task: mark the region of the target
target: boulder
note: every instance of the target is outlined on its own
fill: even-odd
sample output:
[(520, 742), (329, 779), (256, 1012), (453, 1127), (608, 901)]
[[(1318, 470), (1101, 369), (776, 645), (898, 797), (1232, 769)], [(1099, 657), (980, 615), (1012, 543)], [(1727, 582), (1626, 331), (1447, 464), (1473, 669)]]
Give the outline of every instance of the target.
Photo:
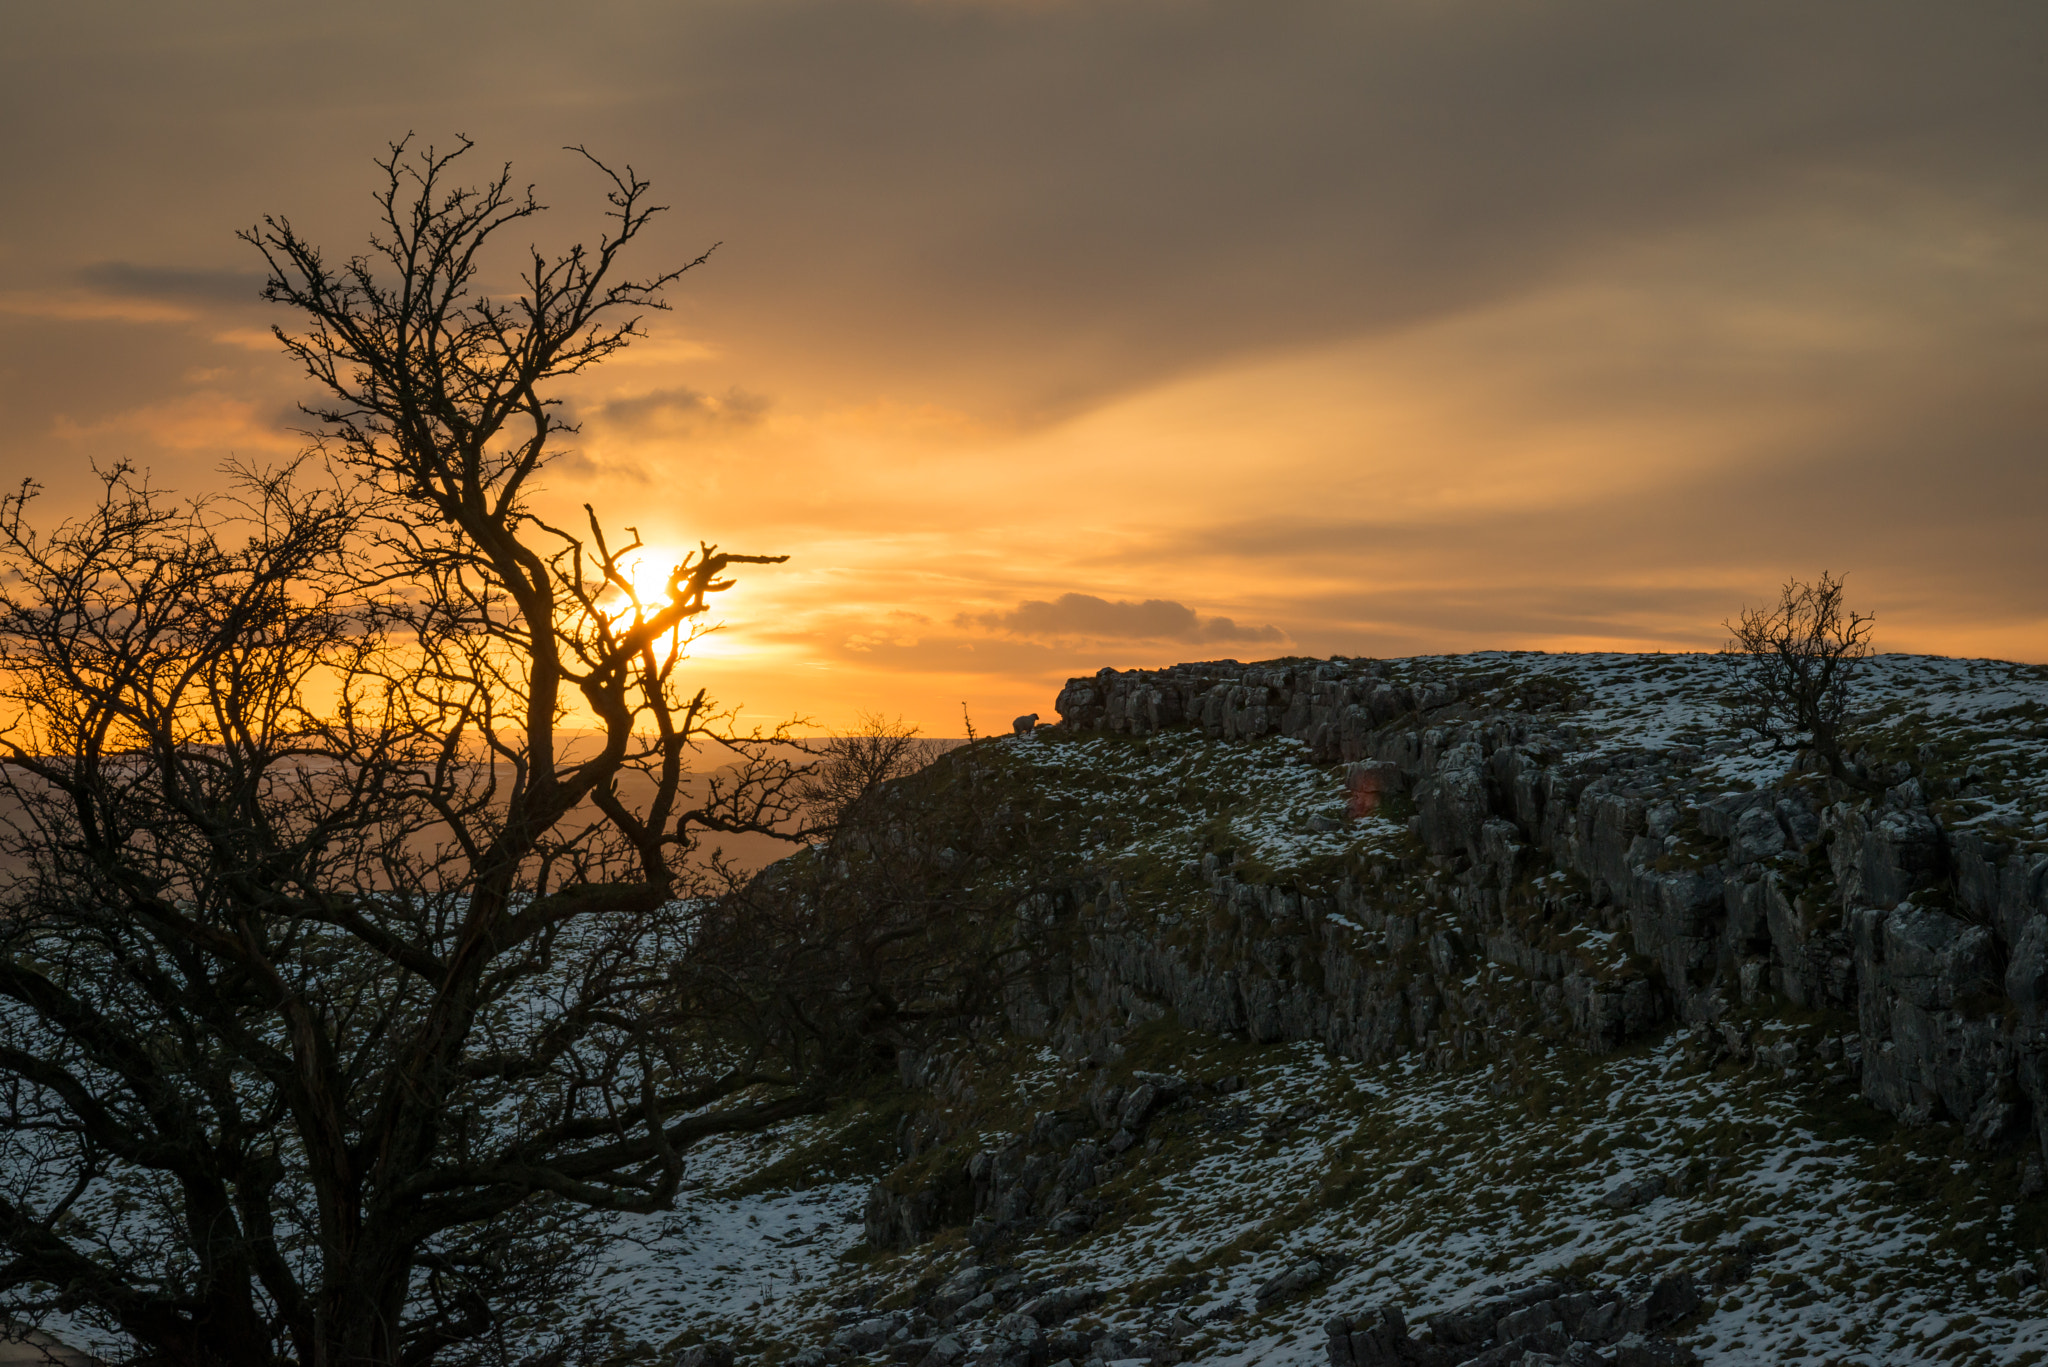
[(1064, 1320), (1093, 1305), (1101, 1299), (1101, 1292), (1093, 1287), (1072, 1286), (1055, 1288), (1030, 1299), (1018, 1307), (1018, 1313), (1029, 1317), (1042, 1326), (1049, 1326)]
[(933, 1315), (950, 1315), (980, 1295), (991, 1274), (977, 1265), (970, 1265), (957, 1271), (933, 1294), (929, 1307)]
[(1599, 1198), (1602, 1205), (1617, 1211), (1633, 1210), (1663, 1195), (1666, 1189), (1666, 1179), (1656, 1173), (1622, 1180), (1611, 1187)]
[(908, 1317), (900, 1311), (872, 1317), (842, 1328), (835, 1333), (830, 1341), (830, 1346), (855, 1354), (872, 1352), (880, 1348), (905, 1325)]
[(1330, 1367), (1398, 1367), (1415, 1359), (1417, 1345), (1410, 1334), (1401, 1311), (1394, 1306), (1384, 1306), (1355, 1316), (1340, 1316), (1326, 1323), (1327, 1349)]
[(1308, 1289), (1323, 1279), (1327, 1272), (1321, 1260), (1312, 1257), (1297, 1261), (1258, 1287), (1254, 1294), (1255, 1304), (1262, 1308), (1271, 1303), (1279, 1301)]

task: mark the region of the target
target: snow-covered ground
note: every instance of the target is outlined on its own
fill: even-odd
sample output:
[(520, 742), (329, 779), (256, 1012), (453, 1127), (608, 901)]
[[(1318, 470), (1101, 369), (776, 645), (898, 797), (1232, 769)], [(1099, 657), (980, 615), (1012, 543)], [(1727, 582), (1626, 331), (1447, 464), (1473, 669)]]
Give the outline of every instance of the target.
[(1036, 797), (1060, 813), (1067, 829), (1100, 858), (1134, 868), (1148, 864), (1181, 873), (1198, 834), (1214, 825), (1219, 843), (1235, 847), (1238, 859), (1277, 869), (1306, 869), (1404, 838), (1405, 826), (1379, 817), (1347, 818), (1348, 794), (1339, 771), (1310, 764), (1306, 743), (1284, 738), (1258, 744), (1217, 744), (1192, 731), (1171, 731), (1136, 742), (1118, 737), (1013, 742), (1005, 762)]
[[(1944, 818), (2048, 835), (2048, 665), (1885, 653), (1861, 661), (1849, 693), (1854, 743), (1870, 742), (1920, 761), (1919, 746), (1931, 745), (1923, 767), (1964, 777), (1976, 769), (1968, 810)], [(1765, 784), (1785, 774), (1789, 755), (1747, 742), (1729, 727), (1723, 699), (1735, 678), (1730, 657), (1717, 654), (1637, 655), (1594, 653), (1485, 652), (1388, 662), (1395, 678), (1495, 675), (1555, 678), (1576, 688), (1581, 703), (1562, 717), (1577, 750), (1590, 756), (1624, 750), (1700, 749), (1694, 775), (1700, 782), (1728, 789)]]
[[(1672, 1267), (1727, 1279), (1706, 1287), (1709, 1313), (1687, 1338), (1706, 1363), (2024, 1363), (2048, 1359), (2048, 1295), (2000, 1278), (2026, 1256), (2003, 1175), (1952, 1156), (1943, 1132), (1902, 1133), (1854, 1098), (1848, 1070), (1813, 1064), (1793, 1083), (1773, 1068), (1703, 1072), (1687, 1065), (1675, 1040), (1603, 1061), (1556, 1054), (1511, 1079), (1496, 1069), (1437, 1074), (1408, 1061), (1367, 1067), (1300, 1044), (1255, 1048), (1183, 1038), (1174, 1050), (1188, 1079), (1236, 1075), (1246, 1086), (1224, 1098), (1196, 1097), (1153, 1123), (1157, 1151), (1139, 1152), (1102, 1191), (1115, 1214), (1079, 1240), (1036, 1236), (998, 1256), (1025, 1274), (1077, 1274), (1109, 1295), (1083, 1323), (1156, 1335), (1177, 1317), (1195, 1327), (1181, 1343), (1196, 1363), (1273, 1367), (1324, 1362), (1321, 1326), (1333, 1314), (1393, 1301), (1415, 1318), (1471, 1300), (1501, 1283), (1566, 1271), (1605, 1281)], [(827, 1312), (864, 1286), (898, 1290), (972, 1259), (956, 1237), (929, 1249), (879, 1257), (859, 1247), (859, 1186), (843, 1182), (816, 1189), (721, 1198), (715, 1189), (689, 1201), (665, 1242), (621, 1248), (610, 1278), (635, 1290), (631, 1337), (658, 1345), (679, 1330), (818, 1342)], [(1256, 1287), (1309, 1254), (1343, 1265), (1307, 1296), (1229, 1321), (1213, 1312), (1251, 1304)], [(722, 1152), (711, 1165), (725, 1181), (787, 1153), (807, 1137), (796, 1131), (750, 1155)], [(1617, 1184), (1653, 1173), (1668, 1179), (1668, 1194), (1619, 1212), (1600, 1202)], [(1047, 1077), (1032, 1105), (1072, 1104), (1081, 1079)], [(1746, 1243), (1754, 1262), (1726, 1271)]]

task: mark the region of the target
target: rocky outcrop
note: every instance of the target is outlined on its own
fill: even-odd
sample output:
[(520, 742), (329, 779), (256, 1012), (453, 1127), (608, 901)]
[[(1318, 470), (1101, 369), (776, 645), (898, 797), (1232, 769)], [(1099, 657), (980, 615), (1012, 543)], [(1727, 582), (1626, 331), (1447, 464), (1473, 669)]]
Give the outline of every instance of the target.
[(1604, 1289), (1576, 1280), (1540, 1281), (1434, 1315), (1420, 1335), (1411, 1333), (1403, 1313), (1392, 1306), (1334, 1319), (1325, 1327), (1330, 1367), (1538, 1367), (1543, 1364), (1569, 1364), (1573, 1367), (1661, 1367), (1698, 1361), (1691, 1351), (1662, 1332), (1696, 1312), (1701, 1301), (1690, 1276), (1674, 1274)]
[[(1041, 973), (1013, 984), (998, 1013), (1009, 1032), (1047, 1042), (1071, 1061), (1115, 1062), (1131, 1029), (1172, 1013), (1183, 1026), (1259, 1042), (1312, 1041), (1361, 1062), (1416, 1055), (1445, 1067), (1558, 1041), (1599, 1052), (1680, 1025), (1696, 1062), (1733, 1058), (1785, 1071), (1854, 1068), (1868, 1100), (1913, 1124), (1948, 1119), (1986, 1149), (2028, 1137), (2048, 1151), (2048, 856), (1942, 826), (1921, 775), (1861, 760), (1892, 784), (1876, 799), (1805, 771), (1753, 792), (1705, 784), (1697, 748), (1601, 745), (1574, 721), (1573, 698), (1552, 680), (1473, 675), (1398, 680), (1373, 661), (1186, 666), (1073, 680), (1059, 696), (1062, 727), (1134, 734), (1191, 726), (1220, 739), (1294, 738), (1316, 762), (1343, 764), (1354, 813), (1404, 821), (1406, 842), (1313, 876), (1240, 866), (1229, 849), (1194, 850), (1168, 893), (1109, 874), (1034, 893), (1028, 918), (1072, 932)], [(969, 1152), (949, 1142), (939, 1110), (899, 1135), (905, 1166), (872, 1191), (867, 1236), (877, 1247), (915, 1245), (943, 1226), (966, 1225), (984, 1253), (1025, 1229), (1079, 1235), (1103, 1215), (1096, 1193), (1160, 1111), (1204, 1097), (1204, 1085), (1155, 1076), (1125, 1095), (1099, 1081), (1086, 1110), (1048, 1114), (1006, 1142)], [(1751, 1023), (1783, 1006), (1825, 1013), (1824, 1039), (1813, 1059), (1786, 1056), (1796, 1038), (1758, 1045)], [(961, 1100), (956, 1058), (903, 1051), (903, 1080), (949, 1104)]]
[(1083, 1110), (1047, 1112), (1005, 1143), (976, 1151), (951, 1182), (943, 1165), (929, 1172), (901, 1172), (871, 1189), (865, 1217), (866, 1238), (875, 1247), (901, 1247), (920, 1242), (943, 1224), (968, 1223), (971, 1243), (986, 1249), (1028, 1229), (1045, 1228), (1056, 1234), (1077, 1235), (1092, 1227), (1105, 1208), (1092, 1192), (1118, 1172), (1123, 1156), (1143, 1139), (1152, 1120), (1188, 1098), (1226, 1093), (1232, 1083), (1193, 1084), (1170, 1075), (1139, 1073), (1128, 1088), (1099, 1078)]
[(1508, 1040), (1537, 1031), (1605, 1050), (1644, 1033), (1667, 1015), (1649, 960), (1618, 951), (1599, 938), (1572, 943), (1549, 932), (1585, 897), (1563, 889), (1530, 891), (1523, 907), (1502, 908), (1488, 886), (1465, 888), (1420, 877), (1399, 891), (1349, 874), (1320, 890), (1239, 878), (1228, 862), (1212, 854), (1202, 865), (1208, 915), (1134, 915), (1117, 881), (1085, 890), (1085, 947), (1075, 963), (1051, 1033), (1062, 1052), (1075, 1057), (1107, 1055), (1125, 1028), (1171, 1011), (1192, 1028), (1259, 1041), (1316, 1040), (1349, 1057), (1370, 1060), (1421, 1050), (1444, 1061), (1491, 1056)]
[(1163, 926), (1127, 916), (1116, 884), (1077, 891), (1088, 933), (1068, 997), (1043, 1013), (1070, 1053), (1107, 1048), (1119, 1028), (1171, 1009), (1187, 1024), (1262, 1039), (1316, 1039), (1360, 1059), (1416, 1051), (1448, 1058), (1481, 1054), (1530, 1029), (1602, 1049), (1672, 1020), (1707, 1028), (1772, 1002), (1851, 1013), (1860, 1025), (1863, 1093), (1907, 1121), (1951, 1120), (1987, 1146), (2030, 1128), (2048, 1150), (2048, 855), (1942, 826), (1912, 765), (1861, 760), (1869, 777), (1892, 784), (1877, 801), (1806, 772), (1755, 792), (1701, 791), (1692, 748), (1595, 751), (1573, 724), (1567, 686), (1553, 679), (1473, 674), (1397, 679), (1379, 662), (1340, 660), (1185, 665), (1072, 679), (1057, 699), (1063, 728), (1137, 735), (1190, 726), (1220, 739), (1297, 738), (1318, 762), (1348, 764), (1357, 808), (1400, 811), (1418, 846), (1414, 861), (1312, 888), (1238, 877), (1225, 860), (1206, 860), (1207, 909)]

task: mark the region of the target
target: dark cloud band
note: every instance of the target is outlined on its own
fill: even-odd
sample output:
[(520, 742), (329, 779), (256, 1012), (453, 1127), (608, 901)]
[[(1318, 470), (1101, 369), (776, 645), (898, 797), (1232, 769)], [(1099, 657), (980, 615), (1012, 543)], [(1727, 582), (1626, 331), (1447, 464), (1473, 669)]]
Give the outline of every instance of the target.
[(1241, 626), (1225, 615), (1204, 617), (1180, 602), (1152, 598), (1139, 602), (1106, 600), (1094, 595), (1067, 592), (1052, 601), (1028, 600), (1006, 613), (963, 615), (959, 623), (1026, 638), (1048, 639), (1081, 637), (1109, 641), (1172, 641), (1194, 643), (1248, 642), (1278, 643), (1287, 637), (1274, 626)]

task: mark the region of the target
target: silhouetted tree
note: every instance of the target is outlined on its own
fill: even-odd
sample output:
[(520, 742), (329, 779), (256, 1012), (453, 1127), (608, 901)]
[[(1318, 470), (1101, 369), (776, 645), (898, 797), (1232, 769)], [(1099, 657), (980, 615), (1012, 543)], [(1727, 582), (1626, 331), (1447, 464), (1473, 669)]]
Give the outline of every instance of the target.
[(870, 717), (858, 733), (820, 743), (817, 767), (799, 786), (818, 819), (809, 848), (739, 883), (707, 911), (689, 968), (689, 1001), (706, 1022), (753, 1020), (772, 1027), (785, 1047), (837, 1058), (848, 1077), (894, 1063), (905, 1048), (915, 1053), (949, 1041), (966, 1021), (1001, 1016), (1005, 995), (1023, 988), (1053, 960), (1059, 937), (1072, 929), (1072, 896), (1093, 871), (1045, 810), (1055, 803), (1006, 763), (1007, 738), (954, 747), (919, 740), (912, 728)]
[(1844, 581), (1823, 572), (1815, 584), (1789, 578), (1775, 607), (1743, 609), (1736, 623), (1724, 623), (1732, 638), (1725, 650), (1736, 660), (1738, 682), (1732, 710), (1738, 726), (1778, 748), (1808, 752), (1817, 757), (1835, 779), (1856, 787), (1869, 787), (1869, 781), (1850, 767), (1841, 753), (1842, 731), (1849, 715), (1849, 691), (1863, 660), (1872, 652), (1869, 641), (1875, 615), (1855, 612), (1844, 605)]
[[(243, 234), (270, 266), (265, 294), (298, 320), (277, 335), (320, 389), (315, 452), (278, 470), (239, 469), (229, 495), (179, 501), (117, 467), (91, 513), (39, 532), (26, 484), (0, 513), (5, 875), (0, 926), (0, 1312), (27, 1321), (54, 1309), (128, 1339), (140, 1360), (183, 1363), (407, 1364), (512, 1358), (548, 1345), (547, 1303), (578, 1276), (576, 1232), (595, 1213), (666, 1208), (693, 1143), (815, 1110), (838, 1080), (805, 1036), (697, 1011), (686, 967), (710, 906), (690, 856), (703, 833), (790, 829), (802, 776), (776, 734), (738, 733), (680, 668), (733, 566), (782, 560), (701, 547), (646, 595), (623, 570), (640, 539), (546, 523), (530, 500), (566, 426), (549, 386), (618, 352), (681, 271), (628, 277), (621, 260), (655, 213), (645, 181), (597, 162), (611, 206), (599, 241), (550, 257), (528, 248), (514, 296), (480, 288), (488, 250), (542, 209), (503, 172), (479, 188), (450, 183), (455, 153), (390, 149), (370, 250), (334, 264), (279, 217)], [(686, 771), (706, 747), (730, 761), (718, 783), (692, 789)], [(561, 740), (569, 722), (596, 728), (581, 749)]]
[(817, 758), (797, 788), (812, 824), (822, 832), (834, 831), (857, 816), (863, 802), (875, 797), (885, 785), (924, 769), (946, 751), (943, 743), (920, 737), (917, 727), (880, 716), (864, 714), (856, 731), (811, 742), (807, 747)]

